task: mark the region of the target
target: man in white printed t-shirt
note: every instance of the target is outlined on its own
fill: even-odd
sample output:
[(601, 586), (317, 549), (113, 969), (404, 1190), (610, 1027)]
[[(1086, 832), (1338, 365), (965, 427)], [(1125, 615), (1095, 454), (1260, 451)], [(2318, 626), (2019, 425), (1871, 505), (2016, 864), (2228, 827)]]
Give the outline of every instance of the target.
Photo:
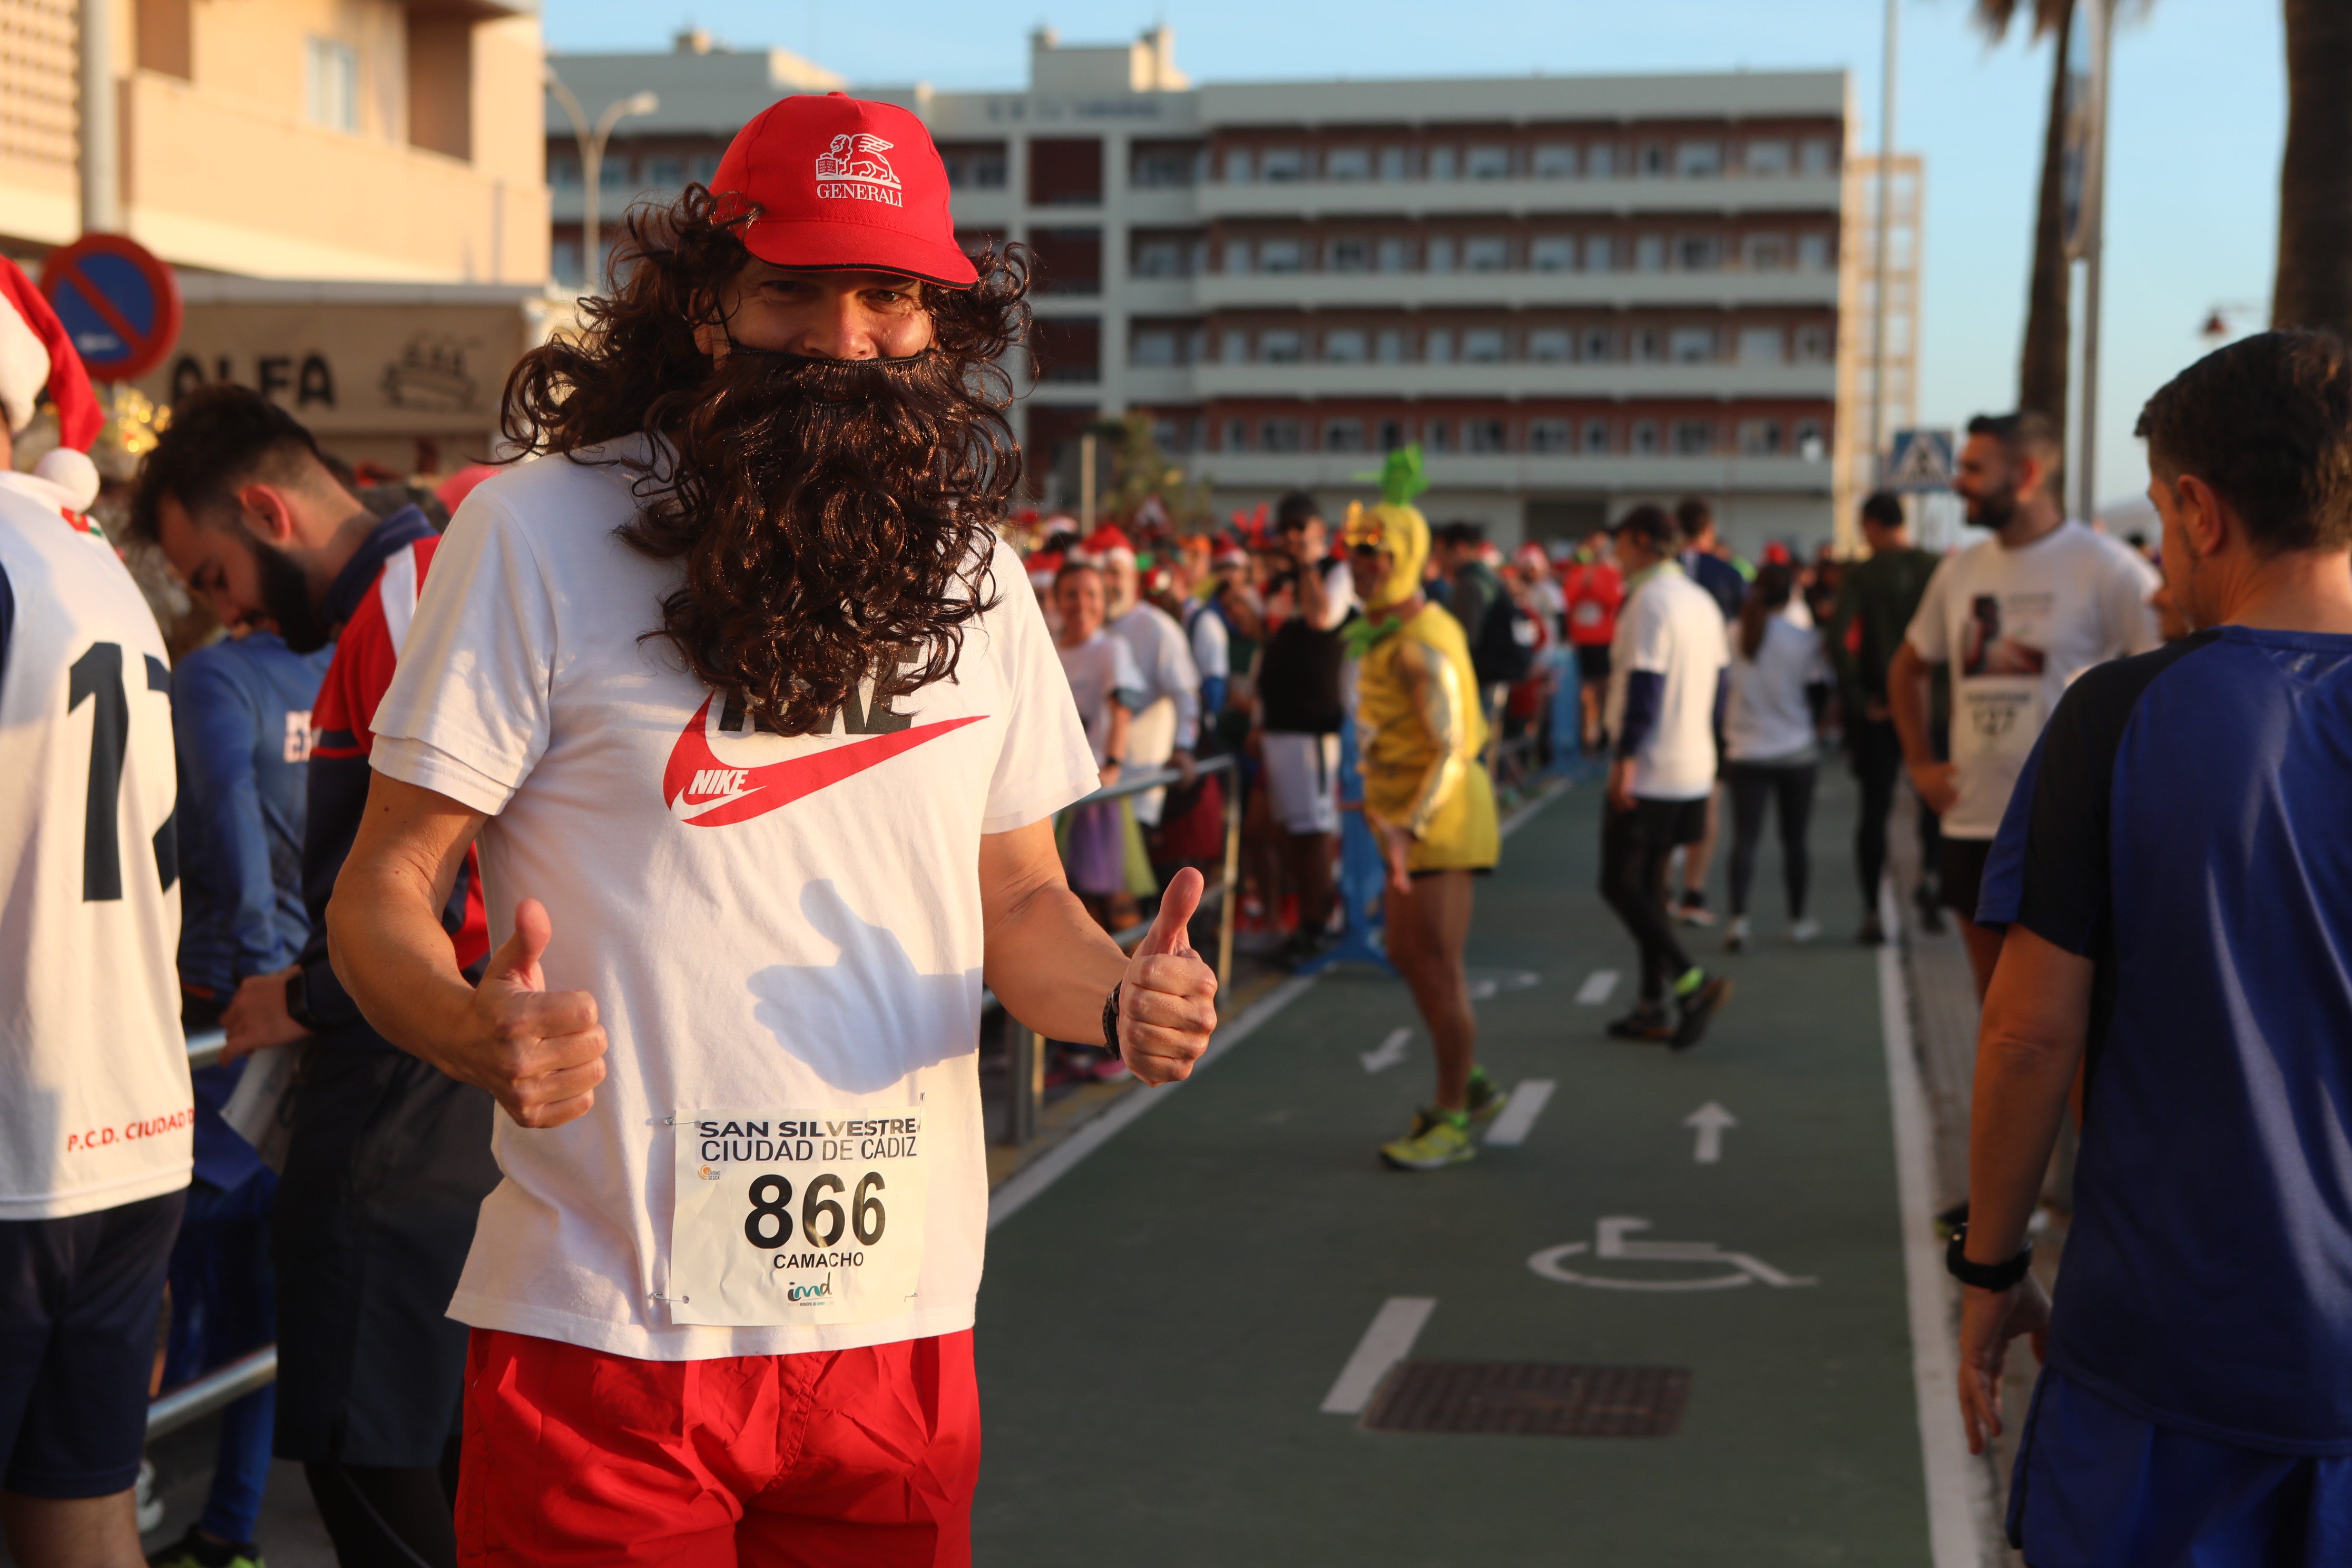
[(1613, 747), (1602, 828), (1601, 894), (1631, 931), (1640, 951), (1641, 989), (1635, 1009), (1608, 1026), (1615, 1037), (1664, 1042), (1680, 1050), (1695, 1045), (1732, 990), (1728, 978), (1707, 975), (1682, 949), (1669, 911), (1666, 877), (1673, 851), (1703, 838), (1717, 772), (1717, 747), (1729, 654), (1723, 616), (1715, 600), (1687, 576), (1675, 556), (1681, 537), (1673, 519), (1654, 504), (1630, 510), (1614, 527), (1618, 560), (1627, 573), (1628, 599), (1618, 616), (1604, 721)]
[[(2049, 419), (2031, 411), (1971, 420), (1953, 484), (1970, 522), (1995, 535), (1946, 559), (1934, 574), (1888, 672), (1889, 705), (1915, 789), (1942, 821), (1941, 897), (1958, 920), (1980, 998), (1988, 985), (2003, 938), (1974, 921), (1983, 868), (2017, 779), (2057, 700), (2075, 678), (2094, 664), (2153, 649), (2161, 640), (2149, 598), (2160, 581), (2153, 569), (2126, 545), (2064, 516), (2059, 501), (2060, 433)], [(1950, 667), (1949, 763), (1935, 759), (1929, 730), (1927, 680), (1937, 665)]]
[[(525, 357), (504, 415), (542, 456), (476, 489), (451, 525), (375, 726), (371, 808), (328, 917), (339, 973), (384, 1036), (496, 1095), (501, 1184), (487, 1201), (451, 1313), (473, 1327), (459, 1509), (460, 1558), (473, 1563), (729, 1563), (964, 1564), (979, 1437), (971, 1339), (988, 1205), (975, 1054), (982, 987), (1049, 1037), (1108, 1045), (1148, 1084), (1186, 1077), (1213, 1029), (1214, 977), (1184, 940), (1201, 879), (1181, 872), (1131, 962), (1065, 887), (1051, 816), (1097, 785), (1097, 766), (1022, 564), (992, 534), (1018, 474), (999, 358), (1027, 321), (1020, 262), (957, 248), (940, 157), (912, 113), (835, 94), (785, 98), (744, 128), (710, 184), (632, 222), (615, 298), (596, 302), (587, 332)], [(508, 933), (478, 992), (463, 984), (433, 916), (437, 890), (478, 837), (494, 934)]]

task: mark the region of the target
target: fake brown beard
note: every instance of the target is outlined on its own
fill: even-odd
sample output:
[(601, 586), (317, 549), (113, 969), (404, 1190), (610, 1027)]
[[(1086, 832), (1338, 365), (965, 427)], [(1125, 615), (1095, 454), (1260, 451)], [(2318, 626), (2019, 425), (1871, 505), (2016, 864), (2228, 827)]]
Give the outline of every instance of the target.
[(966, 624), (996, 603), (989, 572), (997, 519), (1020, 475), (1010, 427), (968, 361), (935, 351), (904, 360), (843, 362), (738, 349), (716, 366), (684, 417), (666, 433), (673, 459), (635, 484), (643, 511), (618, 531), (634, 549), (658, 560), (684, 559), (685, 583), (663, 601), (661, 627), (645, 635), (668, 640), (706, 686), (740, 696), (751, 712), (785, 735), (819, 731), (871, 676), (877, 699), (900, 697), (954, 674)]

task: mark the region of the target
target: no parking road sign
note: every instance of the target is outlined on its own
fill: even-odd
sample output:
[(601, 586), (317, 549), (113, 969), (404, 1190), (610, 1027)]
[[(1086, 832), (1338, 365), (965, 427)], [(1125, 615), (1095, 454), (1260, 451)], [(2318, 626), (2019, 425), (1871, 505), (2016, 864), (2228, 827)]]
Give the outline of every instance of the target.
[(176, 342), (183, 324), (183, 304), (173, 270), (136, 241), (119, 235), (89, 234), (49, 254), (42, 269), (41, 288), (65, 326), (93, 380), (115, 383), (132, 381), (160, 364)]
[(1950, 488), (1956, 468), (1954, 433), (1948, 428), (1914, 428), (1895, 431), (1882, 484), (1884, 488), (1899, 491), (1937, 491)]

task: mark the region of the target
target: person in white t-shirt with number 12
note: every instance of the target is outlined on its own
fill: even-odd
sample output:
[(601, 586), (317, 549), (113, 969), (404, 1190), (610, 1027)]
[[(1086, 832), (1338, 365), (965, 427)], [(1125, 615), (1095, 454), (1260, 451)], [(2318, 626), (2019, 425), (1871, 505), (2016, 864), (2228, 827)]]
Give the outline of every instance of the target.
[[(453, 521), (375, 727), (373, 794), (329, 915), (338, 973), (385, 1037), (498, 1097), (500, 1185), (487, 1201), (451, 1314), (472, 1326), (458, 1521), (465, 1561), (609, 1563), (619, 1542), (659, 1542), (664, 1562), (964, 1564), (979, 1436), (970, 1337), (989, 1205), (975, 1050), (983, 984), (1019, 1021), (1063, 1041), (1108, 1044), (1148, 1085), (1187, 1077), (1214, 1026), (1214, 976), (1185, 940), (1202, 880), (1182, 871), (1130, 961), (1066, 887), (1051, 818), (1097, 785), (1097, 763), (1022, 565), (992, 533), (1018, 476), (1000, 358), (1027, 323), (1021, 262), (958, 248), (939, 154), (907, 110), (835, 94), (785, 98), (741, 132), (710, 184), (631, 222), (614, 298), (592, 301), (584, 335), (533, 351), (511, 382), (504, 422), (543, 455), (478, 487)], [(454, 970), (436, 893), (477, 838), (499, 949), (478, 992)]]

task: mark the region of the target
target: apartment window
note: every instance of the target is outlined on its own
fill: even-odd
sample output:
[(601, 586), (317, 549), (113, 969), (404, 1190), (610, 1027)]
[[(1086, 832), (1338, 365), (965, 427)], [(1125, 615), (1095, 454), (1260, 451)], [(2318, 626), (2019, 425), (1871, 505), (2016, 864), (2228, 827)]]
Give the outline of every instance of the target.
[(1713, 327), (1679, 327), (1672, 330), (1669, 343), (1669, 352), (1673, 362), (1684, 363), (1710, 362), (1717, 357), (1717, 333)]
[(1606, 420), (1595, 418), (1586, 421), (1583, 430), (1582, 450), (1591, 455), (1606, 455), (1611, 449), (1611, 427)]
[(650, 158), (646, 166), (645, 182), (647, 186), (659, 190), (667, 191), (681, 187), (684, 183), (684, 166), (682, 159), (676, 156)]
[(1528, 449), (1532, 453), (1559, 454), (1571, 451), (1572, 430), (1570, 422), (1564, 419), (1534, 419), (1529, 421), (1527, 431)]
[(578, 190), (582, 184), (582, 174), (580, 163), (575, 155), (568, 153), (551, 155), (548, 161), (548, 178), (551, 187), (559, 190)]
[(1430, 363), (1450, 363), (1454, 359), (1454, 333), (1451, 329), (1438, 328), (1427, 331), (1423, 336), (1423, 361)]
[(1532, 329), (1528, 335), (1528, 358), (1532, 361), (1550, 363), (1566, 362), (1573, 359), (1573, 335), (1568, 328), (1553, 327)]
[(1174, 329), (1149, 328), (1136, 330), (1131, 341), (1130, 363), (1138, 367), (1154, 368), (1174, 366), (1181, 363), (1181, 334)]
[(1670, 165), (1667, 151), (1664, 143), (1649, 142), (1643, 145), (1640, 151), (1639, 173), (1645, 177), (1661, 177), (1668, 173)]
[(1751, 270), (1763, 271), (1787, 270), (1790, 261), (1789, 243), (1787, 235), (1771, 233), (1748, 235), (1744, 243), (1746, 266)]
[(1326, 248), (1327, 265), (1330, 270), (1344, 272), (1361, 272), (1369, 269), (1370, 258), (1370, 247), (1365, 239), (1359, 237), (1347, 237), (1332, 240)]
[(1263, 240), (1259, 246), (1259, 270), (1270, 273), (1294, 273), (1303, 270), (1305, 247), (1301, 240), (1294, 238)]
[(1770, 419), (1753, 419), (1741, 422), (1738, 434), (1739, 451), (1746, 456), (1769, 456), (1780, 454), (1782, 448), (1783, 428), (1779, 421)]
[(1745, 167), (1748, 174), (1758, 176), (1785, 175), (1790, 170), (1791, 155), (1790, 144), (1785, 140), (1768, 139), (1748, 142), (1745, 151)]
[(1181, 237), (1140, 237), (1135, 244), (1133, 271), (1137, 277), (1169, 278), (1187, 276), (1192, 271), (1193, 243)]
[(1574, 236), (1538, 236), (1530, 243), (1529, 255), (1531, 268), (1539, 271), (1558, 271), (1573, 270), (1576, 265), (1577, 243)]
[(1463, 358), (1466, 363), (1491, 363), (1502, 362), (1506, 356), (1506, 335), (1501, 328), (1474, 328), (1465, 331), (1463, 338)]
[(1378, 448), (1384, 453), (1397, 450), (1405, 445), (1405, 427), (1400, 420), (1389, 419), (1381, 422), (1378, 428)]
[(1325, 177), (1329, 180), (1352, 182), (1369, 180), (1372, 174), (1372, 153), (1369, 147), (1355, 146), (1330, 149), (1325, 156)]
[(599, 190), (607, 193), (626, 193), (634, 189), (633, 163), (626, 154), (608, 152), (599, 167)]
[(1324, 334), (1324, 359), (1332, 363), (1364, 363), (1368, 359), (1369, 345), (1367, 334), (1362, 329), (1332, 329)]
[(1231, 452), (1244, 452), (1250, 449), (1250, 426), (1244, 419), (1228, 419), (1224, 425), (1221, 442), (1222, 449)]
[(1035, 138), (1028, 143), (1028, 180), (1030, 203), (1034, 205), (1096, 205), (1102, 201), (1104, 186), (1103, 142), (1098, 138)]
[(1664, 358), (1664, 338), (1662, 331), (1654, 328), (1641, 328), (1633, 331), (1630, 335), (1631, 358), (1637, 363), (1657, 363)]
[(1408, 248), (1406, 240), (1399, 236), (1381, 238), (1377, 249), (1377, 266), (1381, 272), (1401, 272), (1406, 269), (1408, 259)]
[(1690, 456), (1706, 455), (1713, 450), (1715, 443), (1715, 425), (1709, 420), (1678, 420), (1674, 425), (1674, 449), (1676, 455)]
[(1622, 268), (1626, 263), (1628, 253), (1622, 240), (1608, 236), (1595, 236), (1586, 241), (1586, 268), (1594, 271), (1606, 271)]
[(1276, 147), (1264, 150), (1260, 158), (1260, 178), (1270, 183), (1297, 183), (1307, 176), (1307, 161), (1304, 150), (1297, 147)]
[(1358, 418), (1336, 418), (1327, 421), (1324, 430), (1324, 450), (1336, 453), (1356, 453), (1367, 450), (1363, 420)]
[(1155, 188), (1187, 187), (1194, 184), (1202, 159), (1202, 150), (1194, 143), (1141, 142), (1135, 143), (1130, 157), (1130, 183), (1137, 187)]
[(1304, 335), (1297, 329), (1272, 329), (1261, 331), (1259, 338), (1260, 357), (1266, 363), (1299, 363), (1304, 357)]
[(1766, 325), (1743, 327), (1738, 333), (1738, 356), (1740, 363), (1749, 364), (1778, 364), (1783, 363), (1785, 355), (1785, 334), (1780, 327)]
[(1428, 178), (1433, 181), (1451, 181), (1457, 177), (1458, 150), (1452, 146), (1437, 146), (1428, 152)]
[(1190, 453), (1200, 445), (1201, 421), (1196, 418), (1160, 418), (1154, 420), (1152, 426), (1153, 441), (1164, 452), (1173, 454)]
[(1295, 453), (1303, 449), (1301, 423), (1293, 417), (1262, 420), (1260, 426), (1261, 444), (1264, 450), (1272, 453)]
[(1401, 328), (1385, 328), (1379, 331), (1374, 339), (1374, 356), (1380, 363), (1401, 363), (1404, 357), (1404, 333)]
[(1507, 426), (1503, 421), (1491, 419), (1465, 421), (1465, 435), (1467, 449), (1473, 453), (1490, 454), (1506, 452), (1508, 448)]
[(1615, 147), (1603, 143), (1591, 146), (1586, 151), (1586, 168), (1588, 175), (1594, 178), (1612, 178), (1619, 172), (1620, 164)]
[(1387, 146), (1380, 150), (1378, 165), (1379, 178), (1384, 181), (1400, 181), (1409, 177), (1409, 165), (1408, 150), (1401, 146)]
[(1450, 422), (1444, 420), (1430, 420), (1424, 426), (1424, 446), (1430, 452), (1440, 453), (1451, 452), (1454, 448), (1453, 431)]
[(1222, 333), (1220, 358), (1226, 363), (1243, 363), (1249, 359), (1249, 334), (1241, 329), (1228, 329)]
[(1465, 164), (1468, 176), (1475, 180), (1507, 179), (1511, 173), (1511, 150), (1507, 145), (1481, 144), (1470, 147), (1467, 152)]
[(1034, 258), (1039, 293), (1097, 295), (1101, 291), (1102, 258), (1102, 231), (1097, 228), (1040, 228), (1031, 229), (1028, 239)]
[(1227, 239), (1223, 245), (1223, 270), (1227, 273), (1245, 273), (1252, 270), (1253, 248), (1251, 243), (1244, 239)]
[(1659, 433), (1655, 420), (1635, 420), (1631, 428), (1631, 450), (1637, 455), (1655, 455), (1659, 449)]
[(1562, 178), (1576, 176), (1579, 167), (1578, 147), (1570, 143), (1544, 143), (1534, 148), (1533, 173), (1538, 178)]
[(1797, 250), (1799, 269), (1811, 271), (1828, 270), (1832, 266), (1830, 236), (1815, 233), (1799, 236)]
[(1509, 243), (1507, 237), (1497, 236), (1472, 237), (1465, 242), (1464, 255), (1466, 269), (1473, 271), (1503, 271), (1509, 268)]
[(1830, 358), (1830, 333), (1826, 328), (1816, 325), (1799, 328), (1795, 335), (1795, 358), (1799, 363), (1816, 363), (1827, 362)]
[(1250, 183), (1254, 174), (1254, 160), (1250, 151), (1243, 148), (1227, 149), (1223, 157), (1223, 179), (1231, 183)]
[(1685, 236), (1678, 240), (1676, 250), (1676, 265), (1681, 269), (1688, 271), (1710, 271), (1717, 269), (1720, 264), (1720, 245), (1717, 237), (1712, 236)]
[(1664, 267), (1664, 243), (1662, 236), (1641, 236), (1633, 242), (1634, 270), (1648, 272), (1663, 270)]
[(1807, 461), (1819, 461), (1826, 452), (1822, 426), (1818, 420), (1808, 419), (1796, 422), (1793, 432), (1795, 450)]
[(1820, 175), (1831, 174), (1835, 168), (1835, 150), (1833, 144), (1826, 139), (1809, 139), (1802, 145), (1801, 151), (1801, 169), (1807, 175)]
[(694, 181), (707, 185), (711, 180), (715, 179), (721, 156), (714, 152), (695, 154), (689, 161), (689, 174)]
[(1605, 363), (1616, 358), (1614, 332), (1604, 327), (1592, 327), (1583, 332), (1581, 357), (1588, 362)]
[(352, 45), (338, 39), (312, 37), (306, 39), (305, 62), (305, 93), (306, 117), (310, 124), (345, 132), (357, 132), (359, 125), (357, 53)]
[(1007, 151), (1003, 142), (959, 143), (947, 142), (938, 148), (951, 187), (957, 189), (1003, 189), (1007, 183)]
[(1690, 178), (1709, 178), (1718, 176), (1722, 172), (1722, 147), (1720, 142), (1709, 140), (1681, 142), (1676, 151), (1676, 172), (1679, 176)]
[(1448, 273), (1455, 269), (1456, 243), (1451, 237), (1433, 237), (1426, 244), (1426, 269), (1433, 273)]
[(1099, 320), (1094, 318), (1046, 317), (1036, 320), (1028, 341), (1033, 362), (1040, 380), (1061, 383), (1095, 383), (1100, 381), (1101, 333)]
[(551, 252), (551, 268), (553, 278), (560, 285), (570, 288), (580, 287), (584, 281), (583, 274), (583, 241), (577, 237), (552, 239)]

